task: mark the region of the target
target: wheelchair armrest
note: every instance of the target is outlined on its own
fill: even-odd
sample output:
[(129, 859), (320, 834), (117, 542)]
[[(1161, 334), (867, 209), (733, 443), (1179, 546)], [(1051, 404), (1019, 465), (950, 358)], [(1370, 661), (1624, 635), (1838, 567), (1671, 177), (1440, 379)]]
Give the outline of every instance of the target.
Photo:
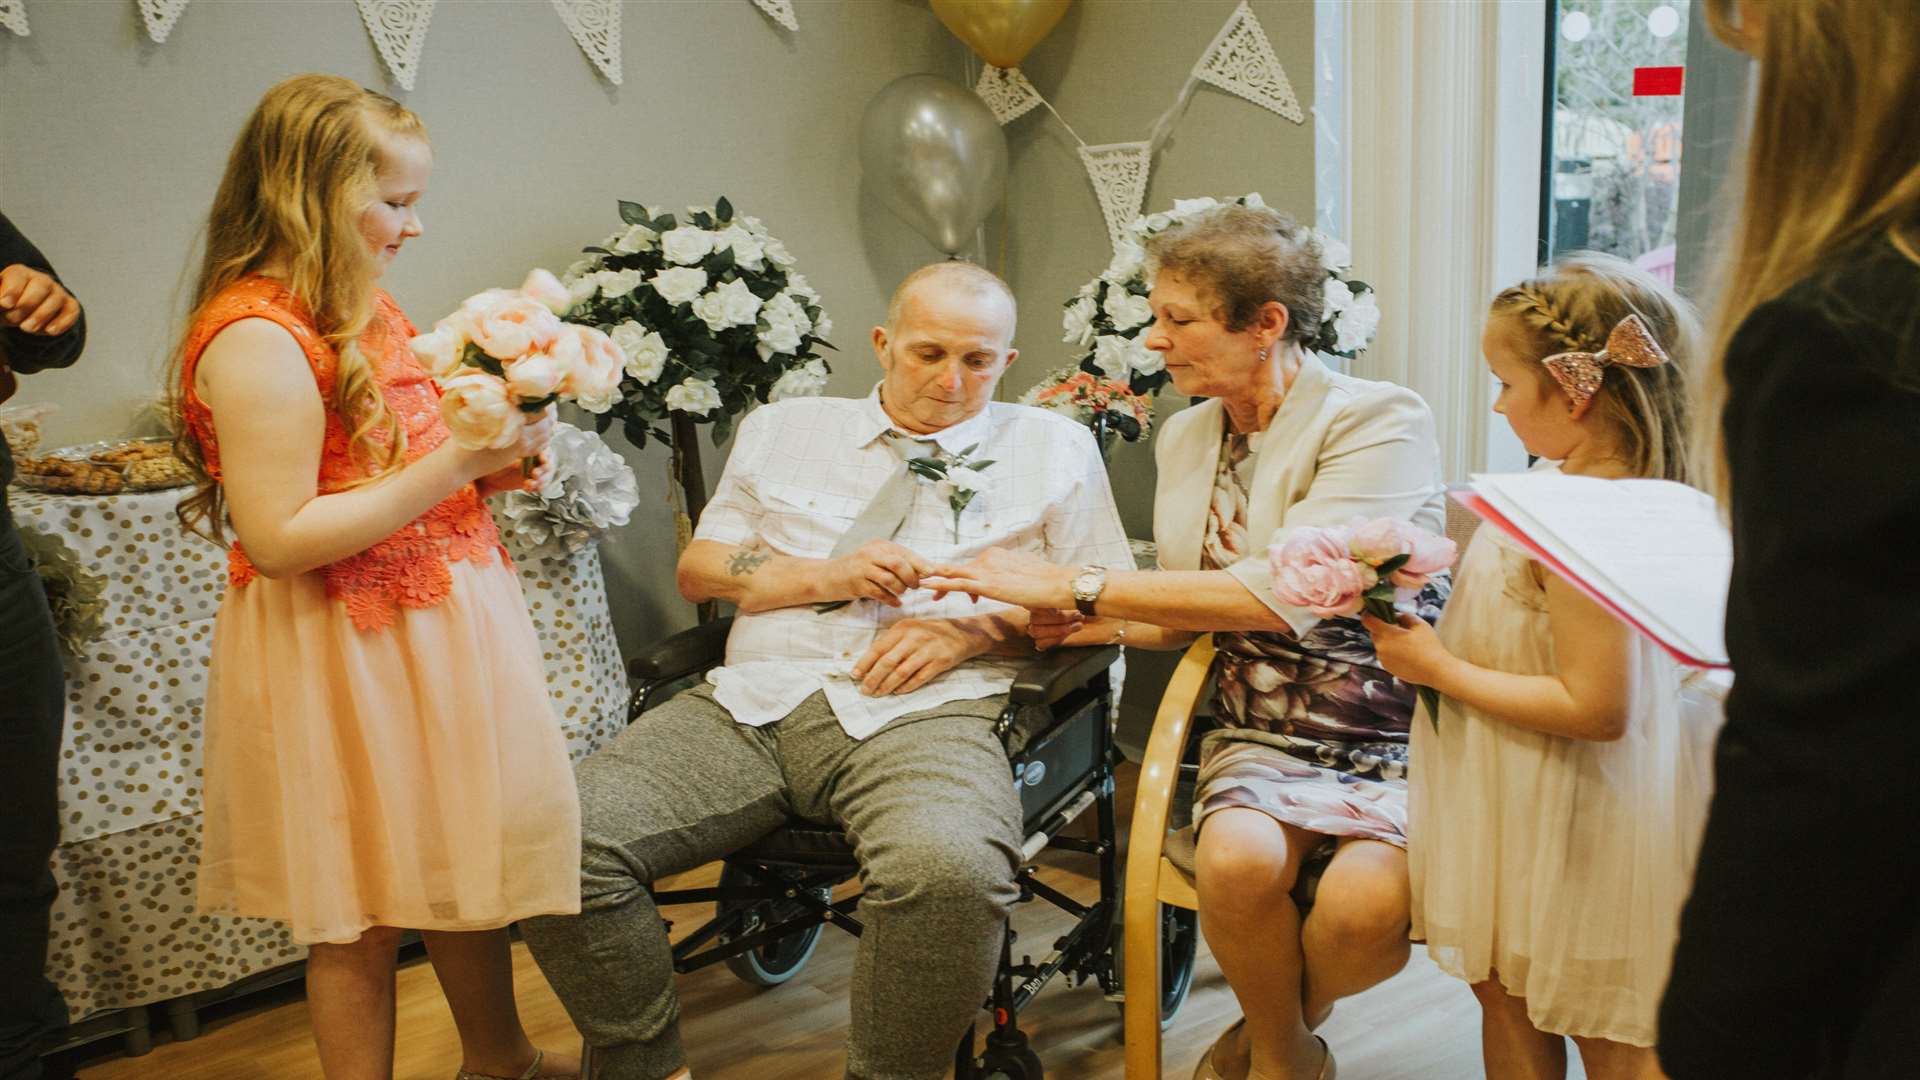
[(1110, 667), (1120, 656), (1119, 647), (1112, 645), (1089, 647), (1061, 648), (1042, 654), (1024, 666), (1014, 681), (1009, 694), (1010, 704), (1016, 706), (1051, 705)]
[(724, 655), (726, 643), (733, 619), (728, 617), (696, 626), (654, 643), (628, 660), (627, 671), (630, 679), (650, 685), (698, 674), (718, 664)]

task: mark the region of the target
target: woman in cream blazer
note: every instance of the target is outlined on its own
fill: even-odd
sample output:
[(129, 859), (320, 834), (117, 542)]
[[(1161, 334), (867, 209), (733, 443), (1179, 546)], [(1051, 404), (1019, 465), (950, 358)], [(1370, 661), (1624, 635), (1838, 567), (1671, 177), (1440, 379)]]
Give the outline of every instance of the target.
[[(1312, 235), (1271, 210), (1225, 205), (1189, 219), (1149, 241), (1154, 319), (1144, 344), (1163, 358), (1176, 392), (1210, 399), (1172, 417), (1158, 436), (1154, 530), (1161, 568), (1148, 572), (1055, 566), (1035, 557), (995, 550), (921, 584), (984, 595), (1032, 608), (1032, 634), (1042, 646), (1120, 641), (1139, 648), (1181, 648), (1199, 632), (1212, 632), (1218, 649), (1214, 713), (1220, 725), (1202, 740), (1195, 866), (1202, 929), (1245, 1014), (1199, 1061), (1196, 1078), (1326, 1080), (1334, 1075), (1333, 1055), (1311, 1032), (1338, 1000), (1392, 976), (1407, 959), (1406, 752), (1413, 691), (1377, 666), (1370, 639), (1355, 618), (1324, 619), (1274, 598), (1266, 548), (1285, 529), (1393, 516), (1437, 533), (1443, 528), (1443, 490), (1432, 412), (1412, 390), (1333, 372), (1305, 345), (1319, 333), (1325, 273)], [(1304, 868), (1321, 872), (1314, 906), (1304, 921), (1289, 895)], [(1423, 617), (1436, 618), (1447, 587), (1443, 576), (1417, 601)]]

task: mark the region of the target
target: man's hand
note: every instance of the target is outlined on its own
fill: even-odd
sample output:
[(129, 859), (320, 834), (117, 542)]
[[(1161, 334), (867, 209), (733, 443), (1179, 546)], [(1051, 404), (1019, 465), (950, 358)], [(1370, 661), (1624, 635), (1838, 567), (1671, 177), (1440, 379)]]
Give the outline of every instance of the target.
[(931, 564), (907, 548), (887, 540), (872, 540), (848, 555), (830, 561), (828, 571), (838, 597), (871, 599), (892, 607), (900, 607), (900, 595), (920, 586), (920, 579), (932, 571)]
[(852, 676), (860, 681), (863, 693), (876, 696), (908, 693), (986, 651), (992, 644), (986, 637), (950, 620), (936, 619), (902, 619), (879, 634), (868, 651), (855, 665)]
[(1036, 649), (1044, 652), (1060, 646), (1085, 625), (1085, 617), (1076, 609), (1058, 609), (1045, 608), (1031, 610), (1029, 614), (1028, 633)]
[(49, 274), (22, 264), (14, 264), (0, 270), (0, 323), (33, 334), (56, 337), (66, 332), (79, 317), (81, 309), (78, 301)]

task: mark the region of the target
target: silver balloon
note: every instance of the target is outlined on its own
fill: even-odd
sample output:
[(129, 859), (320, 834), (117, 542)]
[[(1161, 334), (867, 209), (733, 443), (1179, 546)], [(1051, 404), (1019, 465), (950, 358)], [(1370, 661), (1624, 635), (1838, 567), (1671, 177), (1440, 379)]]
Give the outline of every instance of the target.
[(888, 207), (946, 254), (955, 255), (969, 244), (982, 221), (1004, 197), (1008, 162), (1007, 139), (991, 111), (974, 93), (949, 80), (930, 74), (911, 74), (894, 80), (877, 93), (864, 112), (860, 133), (860, 157), (867, 183)]

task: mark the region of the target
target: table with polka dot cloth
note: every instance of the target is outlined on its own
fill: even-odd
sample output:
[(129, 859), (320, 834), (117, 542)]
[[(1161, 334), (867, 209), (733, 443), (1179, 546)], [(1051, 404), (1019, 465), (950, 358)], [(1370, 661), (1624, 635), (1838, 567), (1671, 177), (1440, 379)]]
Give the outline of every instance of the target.
[[(14, 490), (8, 496), (18, 527), (56, 535), (105, 580), (103, 634), (67, 657), (67, 705), (60, 780), (62, 843), (53, 860), (60, 893), (53, 910), (48, 975), (63, 990), (75, 1021), (97, 1013), (185, 997), (300, 959), (304, 953), (275, 922), (195, 915), (192, 902), (199, 851), (201, 717), (214, 617), (226, 582), (224, 551), (178, 527), (173, 511), (184, 490), (100, 496), (61, 496)], [(614, 637), (597, 550), (589, 547), (564, 559), (522, 561), (517, 568), (542, 651), (555, 713), (576, 762), (621, 729), (625, 720), (627, 681)]]

